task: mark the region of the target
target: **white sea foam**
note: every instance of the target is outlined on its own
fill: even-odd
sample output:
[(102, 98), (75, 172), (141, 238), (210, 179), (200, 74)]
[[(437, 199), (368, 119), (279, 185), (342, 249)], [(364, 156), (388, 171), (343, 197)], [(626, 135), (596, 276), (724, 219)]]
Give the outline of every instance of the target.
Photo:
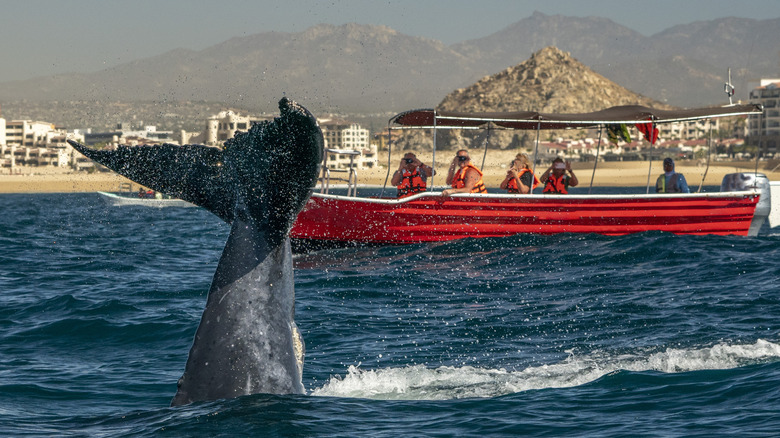
[(519, 371), (508, 371), (504, 369), (487, 369), (467, 366), (463, 367), (451, 367), (445, 366), (433, 369), (420, 365), (397, 368), (367, 370), (354, 366), (350, 366), (345, 377), (333, 376), (325, 385), (310, 392), (315, 396), (327, 396), (384, 399), (415, 400), (442, 400), (481, 397), (493, 397), (536, 389), (571, 387), (582, 385), (619, 370), (638, 371), (654, 371), (670, 373), (718, 369), (731, 369), (752, 364), (780, 361), (780, 345), (764, 340), (759, 340), (753, 344), (735, 345), (721, 344), (699, 349), (678, 349), (672, 348), (649, 354), (628, 354), (615, 357), (597, 354), (583, 356), (573, 355), (560, 363), (527, 368)]

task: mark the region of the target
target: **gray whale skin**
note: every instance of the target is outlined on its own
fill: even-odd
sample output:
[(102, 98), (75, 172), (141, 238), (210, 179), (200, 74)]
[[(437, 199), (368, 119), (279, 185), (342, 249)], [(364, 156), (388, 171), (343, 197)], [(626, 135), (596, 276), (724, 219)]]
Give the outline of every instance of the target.
[(303, 342), (294, 321), (294, 290), (292, 256), (288, 234), (296, 217), (307, 201), (315, 184), (323, 151), (323, 136), (315, 117), (303, 107), (284, 97), (279, 103), (280, 116), (269, 122), (262, 122), (226, 141), (222, 149), (197, 145), (164, 145), (121, 148), (111, 151), (94, 150), (69, 139), (70, 144), (87, 157), (142, 185), (204, 207), (231, 225), (231, 230), (213, 278), (204, 310), (172, 405), (229, 398), (258, 393), (283, 394), (302, 394)]

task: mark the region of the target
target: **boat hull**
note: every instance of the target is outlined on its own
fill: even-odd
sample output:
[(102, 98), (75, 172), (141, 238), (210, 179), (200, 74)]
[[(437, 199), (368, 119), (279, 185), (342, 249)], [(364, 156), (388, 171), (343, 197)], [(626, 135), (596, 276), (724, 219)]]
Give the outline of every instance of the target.
[(773, 228), (780, 226), (780, 181), (770, 181), (771, 191), (771, 210), (768, 219), (769, 226)]
[(142, 198), (133, 193), (126, 195), (118, 193), (106, 192), (98, 192), (105, 201), (114, 206), (129, 206), (166, 207), (196, 207), (195, 205), (180, 199), (172, 198)]
[(400, 200), (314, 194), (295, 222), (290, 234), (299, 249), (315, 248), (327, 246), (400, 244), (451, 240), (469, 237), (499, 237), (517, 234), (595, 233), (607, 235), (620, 235), (651, 231), (661, 231), (678, 234), (747, 235), (760, 194), (754, 191), (702, 194), (598, 195), (509, 195), (477, 194), (443, 197), (438, 193), (424, 193)]

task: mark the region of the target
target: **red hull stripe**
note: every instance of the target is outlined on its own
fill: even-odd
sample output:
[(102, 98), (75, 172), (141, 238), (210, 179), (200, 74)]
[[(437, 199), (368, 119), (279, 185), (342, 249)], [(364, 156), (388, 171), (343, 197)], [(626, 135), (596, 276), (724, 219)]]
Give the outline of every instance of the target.
[(617, 235), (649, 231), (663, 231), (679, 234), (726, 234), (747, 235), (759, 197), (753, 193), (729, 196), (710, 196), (706, 195), (627, 197), (529, 196), (512, 198), (507, 196), (487, 196), (443, 198), (429, 195), (406, 202), (372, 202), (355, 198), (314, 196), (298, 217), (291, 232), (292, 238), (343, 242), (384, 243), (408, 243), (451, 240), (468, 237), (497, 237), (525, 233), (553, 234), (558, 233), (595, 233), (609, 235)]

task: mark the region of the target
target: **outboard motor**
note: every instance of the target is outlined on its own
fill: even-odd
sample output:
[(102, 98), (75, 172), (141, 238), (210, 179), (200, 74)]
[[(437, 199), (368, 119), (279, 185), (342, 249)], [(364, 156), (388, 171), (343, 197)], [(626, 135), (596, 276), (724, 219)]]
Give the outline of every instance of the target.
[(771, 201), (770, 184), (768, 178), (763, 173), (734, 173), (725, 175), (722, 181), (720, 190), (723, 192), (733, 191), (758, 190), (760, 194), (760, 198), (755, 210), (753, 219), (748, 232), (748, 236), (756, 236), (765, 221), (769, 215), (771, 210)]

